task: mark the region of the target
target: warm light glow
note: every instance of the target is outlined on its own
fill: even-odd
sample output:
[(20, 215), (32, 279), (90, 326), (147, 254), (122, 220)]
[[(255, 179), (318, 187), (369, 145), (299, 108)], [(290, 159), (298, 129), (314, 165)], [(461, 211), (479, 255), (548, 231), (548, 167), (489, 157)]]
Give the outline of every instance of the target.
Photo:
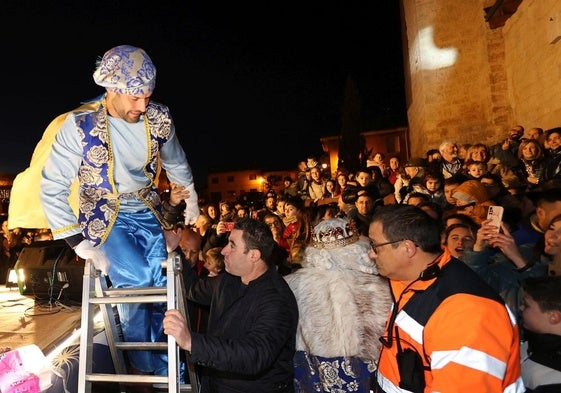
[(16, 283), (17, 285), (18, 280), (17, 278), (16, 271), (15, 269), (11, 269), (9, 270), (8, 281), (10, 283)]
[(429, 26), (421, 30), (418, 35), (416, 44), (414, 47), (419, 49), (419, 59), (421, 64), (421, 68), (427, 70), (434, 70), (451, 66), (455, 64), (458, 56), (458, 49), (453, 47), (447, 48), (440, 48), (435, 45), (434, 40), (434, 34), (433, 27)]
[(22, 284), (25, 280), (24, 270), (22, 269), (10, 269), (9, 272), (7, 281), (6, 286), (9, 287), (16, 287), (18, 284), (18, 279)]

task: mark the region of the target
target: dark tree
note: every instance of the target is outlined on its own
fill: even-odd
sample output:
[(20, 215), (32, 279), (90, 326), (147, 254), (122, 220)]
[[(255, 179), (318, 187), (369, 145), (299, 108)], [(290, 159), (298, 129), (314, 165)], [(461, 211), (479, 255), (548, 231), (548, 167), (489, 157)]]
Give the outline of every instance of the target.
[(338, 169), (346, 169), (349, 173), (354, 173), (358, 168), (366, 165), (366, 161), (370, 153), (366, 151), (365, 138), (360, 134), (363, 130), (361, 102), (356, 84), (352, 78), (348, 76), (346, 81), (342, 111), (342, 122), (341, 139), (339, 149)]

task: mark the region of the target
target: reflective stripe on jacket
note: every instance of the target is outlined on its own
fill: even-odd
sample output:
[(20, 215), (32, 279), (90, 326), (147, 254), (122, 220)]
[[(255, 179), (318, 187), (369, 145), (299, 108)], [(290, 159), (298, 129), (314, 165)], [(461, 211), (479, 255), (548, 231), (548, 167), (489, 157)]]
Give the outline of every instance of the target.
[(505, 305), (500, 296), (488, 286), (464, 263), (452, 257), (446, 250), (438, 263), (440, 270), (438, 277), (424, 281), (420, 280), (410, 283), (391, 281), (392, 294), (395, 300), (393, 307), (398, 310), (390, 337), (388, 329), (392, 325), (388, 319), (384, 339), (391, 337), (391, 341), (382, 347), (377, 378), (379, 389), (384, 392), (411, 392), (402, 383), (397, 360), (400, 345), (402, 351), (411, 350), (417, 353), (422, 364), (425, 385), (421, 392), (502, 392), (514, 393), (525, 392), (520, 373), (519, 335), (515, 317)]

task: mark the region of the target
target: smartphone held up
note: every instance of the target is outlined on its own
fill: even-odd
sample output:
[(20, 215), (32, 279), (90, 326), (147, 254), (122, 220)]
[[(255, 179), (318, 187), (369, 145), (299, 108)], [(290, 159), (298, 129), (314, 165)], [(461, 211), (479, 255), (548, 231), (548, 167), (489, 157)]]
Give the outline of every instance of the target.
[(500, 230), (504, 209), (502, 206), (498, 206), (494, 205), (493, 206), (489, 206), (487, 215), (487, 219), (491, 219), (492, 220), (490, 224), (497, 227), (496, 232), (498, 233)]

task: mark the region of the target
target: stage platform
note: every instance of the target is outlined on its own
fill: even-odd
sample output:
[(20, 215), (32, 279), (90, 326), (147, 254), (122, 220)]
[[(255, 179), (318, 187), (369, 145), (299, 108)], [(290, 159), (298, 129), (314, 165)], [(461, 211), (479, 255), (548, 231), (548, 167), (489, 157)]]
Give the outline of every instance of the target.
[(51, 352), (80, 327), (81, 307), (75, 304), (66, 304), (37, 300), (33, 297), (21, 295), (17, 287), (9, 288), (3, 285), (0, 288), (0, 352), (18, 348), (29, 344), (36, 344), (46, 356)]
[[(31, 344), (37, 345), (56, 370), (62, 370), (62, 374), (52, 378), (52, 386), (43, 393), (73, 393), (77, 392), (81, 312), (81, 306), (75, 301), (65, 304), (55, 301), (50, 304), (46, 300), (37, 299), (32, 296), (21, 295), (17, 287), (8, 288), (4, 285), (0, 285), (0, 353), (7, 352)], [(94, 372), (107, 373), (115, 373), (106, 339), (101, 318), (95, 317), (94, 322), (94, 333), (93, 352)], [(119, 393), (118, 385), (109, 383), (93, 383), (92, 393)], [(159, 386), (155, 385), (153, 391), (161, 393), (168, 392), (165, 385)], [(181, 385), (181, 392), (190, 392), (190, 385)]]
[[(52, 386), (44, 393), (73, 393), (77, 391), (81, 313), (81, 307), (79, 303), (67, 300), (64, 304), (58, 301), (51, 302), (31, 296), (21, 295), (17, 287), (8, 288), (4, 284), (0, 288), (0, 353), (11, 351), (30, 344), (36, 344), (52, 365), (61, 374), (53, 375)], [(93, 343), (93, 354), (97, 372), (115, 373), (109, 352), (101, 319), (94, 319), (94, 332), (96, 336)], [(95, 384), (91, 392), (98, 393), (105, 393), (118, 392), (118, 387), (105, 384)]]

